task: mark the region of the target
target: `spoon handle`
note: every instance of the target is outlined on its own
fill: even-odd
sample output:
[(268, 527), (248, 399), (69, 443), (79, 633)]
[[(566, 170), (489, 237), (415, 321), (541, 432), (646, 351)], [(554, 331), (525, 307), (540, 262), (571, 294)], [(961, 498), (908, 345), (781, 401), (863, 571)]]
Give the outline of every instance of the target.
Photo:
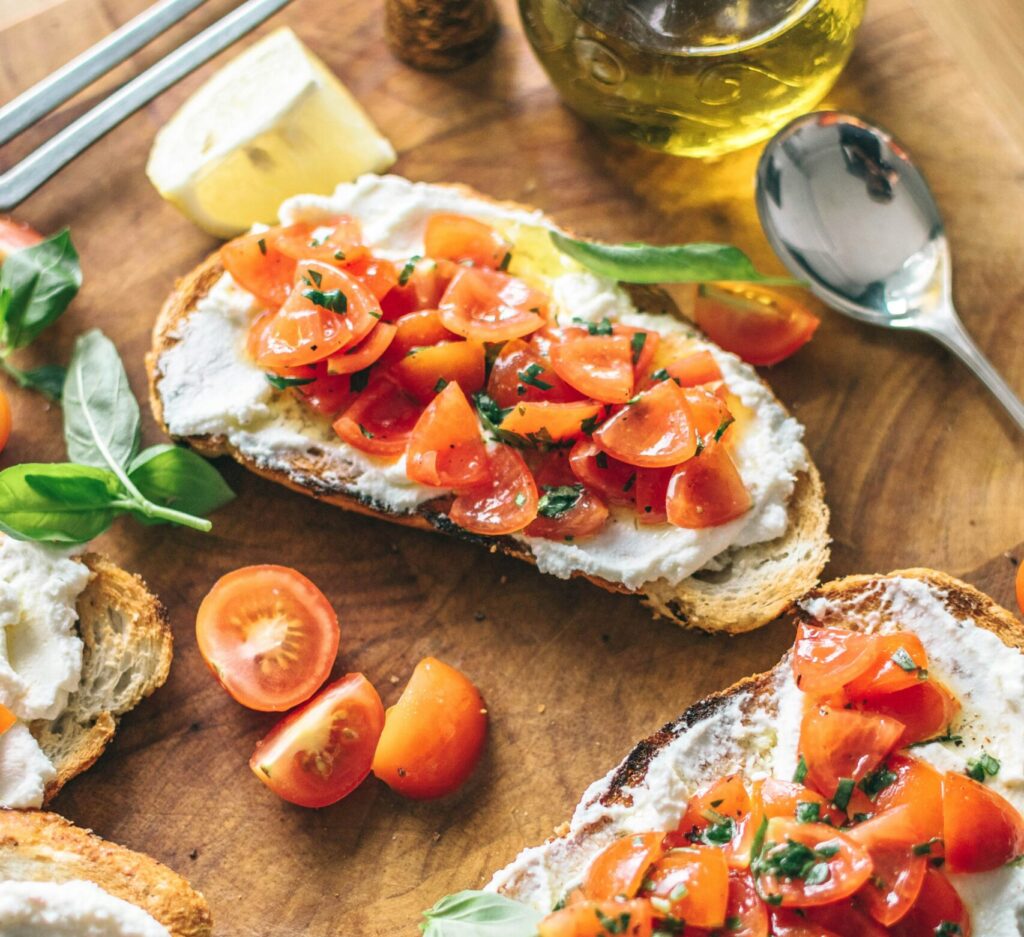
[(963, 361), (967, 366), (986, 386), (1003, 406), (1020, 429), (1024, 432), (1024, 403), (991, 364), (975, 343), (954, 311), (950, 308), (948, 316), (944, 316), (925, 330)]

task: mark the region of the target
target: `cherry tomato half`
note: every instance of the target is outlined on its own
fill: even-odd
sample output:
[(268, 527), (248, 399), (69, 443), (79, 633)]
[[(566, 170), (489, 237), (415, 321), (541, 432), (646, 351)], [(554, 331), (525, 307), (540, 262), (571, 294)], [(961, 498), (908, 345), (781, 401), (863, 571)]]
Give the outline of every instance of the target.
[(643, 899), (623, 902), (606, 901), (602, 902), (585, 901), (571, 905), (553, 913), (541, 921), (537, 928), (538, 937), (609, 937), (611, 927), (619, 937), (651, 937), (653, 929), (651, 904)]
[(641, 893), (642, 897), (655, 898), (668, 903), (671, 916), (696, 927), (714, 928), (724, 926), (729, 896), (729, 872), (723, 851), (715, 846), (694, 846), (674, 848), (656, 862), (647, 874)]
[(857, 894), (868, 913), (883, 925), (889, 926), (904, 916), (918, 898), (924, 879), (928, 856), (913, 849), (920, 843), (913, 808), (906, 804), (882, 812), (849, 830), (847, 835), (867, 849), (873, 864), (872, 876)]
[(443, 295), (439, 306), (441, 321), (450, 330), (469, 339), (482, 342), (499, 342), (523, 337), (544, 325), (543, 311), (546, 307), (546, 298), (522, 281), (502, 273), (481, 268), (463, 268), (457, 272)]
[(958, 937), (972, 937), (969, 914), (955, 888), (941, 872), (932, 868), (927, 868), (917, 902), (903, 918), (891, 927), (890, 934), (894, 937), (933, 937), (946, 934)]
[(683, 391), (672, 380), (666, 380), (643, 392), (603, 423), (593, 434), (593, 442), (610, 456), (638, 467), (660, 467), (676, 465), (694, 456), (696, 449), (695, 425), (692, 411)]
[(455, 214), (440, 213), (432, 216), (427, 220), (424, 236), (425, 253), (428, 257), (456, 262), (468, 262), (476, 266), (497, 269), (507, 265), (511, 245), (490, 226), (474, 218)]
[(552, 367), (560, 378), (584, 396), (606, 403), (625, 404), (633, 396), (634, 380), (634, 369), (630, 339), (624, 335), (585, 335), (553, 344), (550, 351)]
[(533, 476), (521, 455), (509, 446), (499, 445), (489, 453), (491, 477), (488, 481), (459, 493), (449, 511), (450, 521), (471, 532), (492, 536), (512, 533), (525, 528), (537, 517), (539, 495)]
[(734, 520), (750, 510), (753, 502), (736, 466), (724, 444), (712, 440), (707, 442), (700, 454), (676, 467), (669, 482), (666, 501), (666, 511), (669, 522), (680, 527), (697, 529), (721, 525)]
[(477, 416), (457, 383), (451, 383), (446, 386), (425, 409), (413, 428), (407, 450), (406, 473), (411, 480), (424, 484), (451, 489), (471, 487), (486, 482), (489, 477), (489, 461)]
[(585, 897), (594, 900), (628, 899), (636, 896), (650, 869), (664, 854), (664, 834), (655, 832), (639, 834), (628, 834), (615, 840), (595, 857), (588, 870), (581, 889)]
[(14, 251), (35, 245), (43, 240), (43, 236), (26, 223), (15, 221), (12, 217), (0, 215), (0, 265)]
[(396, 456), (404, 451), (423, 409), (419, 402), (384, 376), (370, 383), (333, 424), (333, 429), (342, 440), (363, 451), (377, 455)]
[(996, 792), (966, 776), (950, 772), (944, 776), (943, 794), (944, 845), (947, 867), (952, 872), (982, 872), (997, 868), (1024, 854), (1024, 820), (1014, 806)]
[(800, 623), (791, 655), (791, 665), (796, 685), (804, 692), (813, 697), (827, 696), (840, 692), (845, 685), (867, 669), (877, 656), (873, 637), (843, 628), (821, 627)]

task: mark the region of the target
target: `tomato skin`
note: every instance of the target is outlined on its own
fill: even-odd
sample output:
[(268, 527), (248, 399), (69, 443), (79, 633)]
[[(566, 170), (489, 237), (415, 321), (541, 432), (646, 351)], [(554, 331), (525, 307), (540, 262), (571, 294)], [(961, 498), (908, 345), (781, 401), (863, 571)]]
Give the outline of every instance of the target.
[(577, 502), (564, 514), (551, 518), (538, 515), (524, 530), (525, 535), (555, 540), (578, 540), (598, 532), (605, 527), (609, 514), (608, 506), (592, 491), (584, 487)]
[(706, 443), (716, 436), (720, 439), (725, 438), (734, 419), (728, 406), (722, 398), (704, 388), (684, 388), (683, 392), (693, 416), (695, 430)]
[(904, 916), (917, 899), (923, 883), (927, 864), (927, 856), (914, 854), (913, 847), (921, 842), (912, 806), (906, 805), (883, 811), (848, 831), (849, 837), (867, 849), (873, 864), (873, 875), (857, 894), (870, 915), (880, 923), (888, 927)]
[[(348, 215), (325, 216), (319, 222), (305, 221), (269, 229), (264, 235), (268, 249), (273, 248), (298, 261), (315, 260), (334, 265), (341, 265), (363, 258), (368, 252), (362, 242), (361, 227), (355, 219)], [(313, 243), (317, 230), (326, 232), (326, 236), (317, 238), (318, 243)]]
[(7, 215), (0, 215), (0, 265), (12, 252), (40, 243), (43, 239), (42, 235), (26, 223), (16, 221)]
[(828, 803), (822, 795), (798, 783), (768, 777), (763, 783), (760, 791), (764, 814), (767, 818), (780, 817), (794, 820), (799, 803), (813, 803), (819, 805), (819, 815), (822, 821), (831, 821), (837, 828), (847, 820), (845, 814)]
[(638, 467), (653, 468), (677, 465), (694, 456), (696, 449), (695, 425), (691, 409), (682, 390), (673, 381), (664, 381), (639, 395), (634, 403), (629, 404), (614, 414), (594, 432), (593, 441), (610, 456)]
[(697, 529), (725, 524), (745, 514), (752, 506), (751, 497), (729, 453), (722, 443), (711, 441), (706, 443), (701, 453), (678, 466), (674, 471), (670, 480), (667, 495), (667, 517), (670, 523), (680, 527)]
[(451, 279), (459, 268), (451, 262), (427, 258), (415, 262), (410, 273), (404, 267), (398, 276), (400, 281), (380, 300), (384, 320), (393, 322), (406, 315), (419, 311), (436, 310), (441, 298)]
[(226, 243), (219, 249), (219, 258), (222, 265), (240, 287), (253, 295), (264, 308), (275, 310), (283, 304), (291, 292), (296, 276), (297, 261), (274, 247), (270, 231), (240, 236)]
[(774, 937), (888, 937), (888, 931), (859, 909), (856, 898), (837, 903), (796, 910), (783, 908), (771, 910), (773, 932)]
[(570, 466), (574, 475), (589, 488), (594, 489), (610, 502), (620, 504), (632, 504), (635, 499), (635, 487), (638, 477), (636, 468), (609, 456), (601, 450), (591, 440), (581, 439), (573, 447), (569, 455)]
[(649, 870), (664, 854), (664, 834), (655, 832), (640, 834), (629, 834), (618, 838), (596, 856), (588, 870), (582, 886), (582, 891), (585, 898), (596, 901), (632, 898), (636, 896)]
[(382, 301), (398, 283), (398, 274), (394, 266), (390, 261), (366, 255), (357, 259), (345, 262), (341, 265), (345, 271), (359, 280), (375, 297), (379, 306)]
[(440, 318), (446, 328), (466, 338), (482, 342), (499, 342), (523, 337), (541, 327), (545, 322), (542, 312), (546, 307), (546, 298), (522, 281), (502, 273), (481, 268), (461, 267), (445, 290), (439, 305)]
[[(921, 682), (921, 673), (927, 671), (928, 662), (927, 655), (919, 639), (914, 634), (907, 632), (872, 636), (876, 651), (875, 659), (870, 666), (846, 685), (845, 692), (850, 696), (878, 696), (906, 689)], [(917, 669), (906, 670), (897, 663), (894, 656), (906, 653)]]
[(425, 255), (429, 257), (446, 259), (457, 263), (468, 262), (476, 266), (496, 269), (507, 264), (506, 256), (510, 253), (511, 246), (494, 228), (474, 218), (455, 214), (440, 213), (431, 216), (427, 221), (424, 234)]
[(457, 340), (415, 349), (393, 365), (390, 372), (398, 382), (423, 403), (430, 402), (438, 392), (438, 386), (441, 381), (458, 384), (466, 395), (471, 395), (483, 387), (485, 372), (485, 354), (483, 345), (477, 342)]
[(486, 481), (489, 476), (489, 461), (476, 415), (457, 383), (450, 383), (427, 406), (413, 427), (407, 451), (406, 473), (411, 480), (424, 484), (451, 489), (469, 487)]
[(959, 701), (942, 685), (935, 680), (929, 679), (899, 691), (867, 699), (853, 700), (853, 705), (860, 710), (889, 716), (905, 724), (904, 732), (897, 744), (900, 749), (915, 742), (936, 736), (946, 730), (955, 718), (960, 709)]
[(821, 627), (800, 623), (791, 655), (791, 665), (797, 687), (811, 696), (825, 696), (840, 693), (845, 685), (871, 666), (876, 656), (874, 640), (869, 636), (843, 628)]
[(724, 379), (721, 371), (712, 353), (707, 350), (701, 350), (686, 355), (673, 361), (666, 366), (666, 370), (671, 378), (683, 387), (692, 387), (719, 382)]
[(429, 309), (403, 315), (394, 322), (396, 330), (395, 337), (380, 360), (382, 366), (390, 365), (405, 358), (414, 349), (428, 347), (444, 342), (454, 341), (459, 337), (444, 327), (436, 309)]
[(8, 396), (4, 390), (0, 388), (0, 452), (4, 449), (10, 437), (12, 426), (12, 414)]
[(362, 674), (350, 673), (327, 687), (302, 706), (283, 718), (258, 744), (250, 760), (250, 767), (255, 775), (281, 798), (301, 806), (315, 808), (329, 806), (347, 796), (369, 775), (376, 747), (385, 723), (384, 708), (376, 691)]
[(946, 865), (950, 872), (981, 872), (995, 869), (1024, 854), (1024, 819), (1010, 803), (994, 791), (964, 775), (948, 772), (943, 780), (943, 818)]
[[(567, 384), (556, 374), (548, 360), (542, 357), (529, 345), (521, 339), (515, 339), (505, 344), (492, 365), (487, 385), (487, 394), (502, 407), (513, 406), (521, 402), (534, 402), (541, 401), (566, 402), (582, 399), (580, 393)], [(521, 375), (530, 377), (527, 381), (522, 380)]]
[(365, 369), (378, 360), (385, 352), (398, 332), (394, 325), (384, 322), (379, 322), (363, 340), (353, 347), (330, 357), (326, 360), (327, 373), (332, 374), (350, 374)]
[(755, 810), (754, 803), (746, 788), (741, 775), (732, 774), (703, 785), (691, 797), (676, 831), (669, 835), (667, 842), (674, 846), (701, 842), (703, 833), (714, 823), (722, 822), (719, 818), (730, 820), (733, 825), (733, 835), (730, 841), (720, 847), (731, 868), (744, 868), (749, 864), (751, 843), (761, 819), (761, 810)]
[(498, 445), (489, 455), (491, 477), (487, 482), (459, 493), (448, 512), (451, 522), (473, 533), (494, 536), (512, 533), (524, 529), (537, 517), (539, 494), (531, 472), (520, 454), (508, 446)]
[(378, 378), (356, 396), (349, 406), (333, 424), (334, 431), (343, 440), (358, 449), (375, 455), (396, 456), (404, 452), (416, 424), (423, 410), (422, 405), (386, 377)]
[(613, 327), (613, 335), (626, 337), (630, 344), (630, 355), (633, 365), (636, 386), (649, 373), (651, 364), (659, 347), (661, 336), (656, 331), (615, 323)]
[[(911, 811), (910, 819), (915, 829), (915, 843), (923, 843), (943, 836), (943, 815), (942, 811), (943, 777), (938, 771), (922, 760), (895, 753), (886, 759), (887, 769), (896, 775), (895, 781), (883, 789), (875, 798), (874, 807), (875, 811), (884, 811), (898, 807), (909, 807)], [(933, 846), (930, 856), (940, 855), (943, 849), (940, 842)]]
[(641, 524), (659, 524), (667, 522), (667, 500), (668, 490), (673, 471), (671, 467), (664, 468), (636, 469), (635, 498), (637, 515)]
[(555, 441), (577, 438), (583, 434), (583, 428), (588, 422), (598, 419), (605, 409), (603, 405), (590, 401), (579, 401), (562, 403), (549, 401), (515, 403), (501, 422), (500, 428), (523, 436), (539, 433), (545, 434)]
[(306, 376), (314, 378), (311, 383), (299, 385), (292, 388), (293, 393), (315, 410), (328, 416), (334, 416), (350, 404), (353, 398), (350, 386), (350, 375), (331, 375), (326, 372), (326, 362), (319, 362), (315, 365), (294, 369), (279, 369), (291, 372), (291, 376)]
[(657, 861), (647, 874), (642, 892), (643, 896), (669, 902), (672, 916), (696, 927), (713, 928), (724, 926), (729, 896), (729, 872), (723, 851), (715, 846), (695, 846), (674, 848)]
[(721, 283), (714, 286), (702, 286), (695, 307), (695, 316), (698, 326), (719, 346), (736, 354), (749, 364), (771, 366), (787, 358), (810, 340), (820, 323), (820, 319), (788, 296), (776, 291), (757, 286)]
[(204, 598), (196, 615), (196, 637), (201, 656), (226, 691), (243, 706), (260, 711), (281, 712), (307, 700), (328, 678), (336, 656), (340, 637), (337, 615), (323, 593), (308, 579), (293, 568), (271, 565), (241, 567), (220, 577)]
[(634, 369), (630, 339), (624, 335), (588, 335), (555, 343), (550, 350), (551, 364), (558, 376), (582, 395), (608, 404), (624, 404), (633, 396), (634, 382)]
[(396, 792), (406, 797), (419, 800), (439, 798), (454, 792), (467, 781), (478, 763), (485, 747), (488, 724), (485, 704), (477, 688), (460, 671), (434, 658), (428, 657), (419, 662), (397, 703), (387, 710), (384, 727), (373, 760), (372, 772)]
[(917, 902), (903, 918), (891, 927), (890, 934), (894, 937), (935, 937), (943, 921), (959, 926), (959, 931), (952, 931), (960, 937), (971, 937), (971, 928), (969, 915), (954, 887), (942, 873), (932, 868), (927, 868)]
[(574, 904), (553, 913), (540, 922), (537, 929), (538, 937), (608, 937), (608, 932), (603, 922), (608, 920), (615, 921), (617, 932), (622, 937), (651, 937), (653, 926), (651, 905), (645, 900), (633, 900), (626, 902), (598, 902), (586, 901)]

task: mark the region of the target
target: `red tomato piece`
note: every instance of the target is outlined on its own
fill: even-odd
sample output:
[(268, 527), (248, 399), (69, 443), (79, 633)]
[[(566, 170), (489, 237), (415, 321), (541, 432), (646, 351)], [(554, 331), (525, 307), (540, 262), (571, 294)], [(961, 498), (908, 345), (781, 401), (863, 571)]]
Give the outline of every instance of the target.
[(729, 937), (768, 937), (769, 920), (766, 906), (757, 893), (749, 873), (731, 870), (729, 874), (729, 889), (726, 916)]
[(228, 693), (244, 706), (261, 711), (284, 711), (308, 699), (326, 681), (336, 658), (340, 634), (337, 616), (323, 593), (307, 578), (292, 568), (270, 565), (242, 567), (219, 578), (200, 604), (196, 620), (197, 644), (205, 662)]
[(876, 638), (843, 628), (821, 627), (800, 623), (790, 659), (796, 685), (811, 697), (829, 696), (841, 692), (843, 687), (871, 666), (877, 655)]
[(624, 335), (586, 335), (555, 343), (550, 350), (551, 364), (557, 375), (566, 383), (585, 396), (606, 403), (625, 403), (633, 396), (634, 382), (634, 369), (630, 339)]
[(811, 786), (830, 799), (834, 797), (841, 779), (858, 781), (875, 768), (893, 749), (904, 729), (903, 724), (888, 717), (835, 708), (827, 705), (815, 705), (807, 708), (802, 721), (800, 735), (800, 750), (806, 760), (808, 768), (807, 778)]
[(856, 898), (810, 908), (792, 909), (784, 908), (771, 910), (774, 937), (888, 937), (888, 931), (860, 909)]
[(478, 268), (463, 267), (456, 273), (444, 294), (439, 305), (441, 320), (448, 329), (467, 338), (482, 342), (502, 342), (527, 335), (543, 325), (547, 299), (523, 281), (499, 272)]
[(698, 789), (690, 799), (676, 831), (670, 834), (667, 840), (671, 845), (710, 844), (721, 848), (729, 866), (733, 868), (746, 868), (749, 864), (751, 847), (763, 815), (762, 811), (748, 792), (740, 774), (732, 774), (705, 785)]
[(772, 937), (843, 937), (845, 936), (808, 919), (806, 915), (787, 908), (772, 908), (770, 912), (771, 930)]
[(436, 310), (443, 294), (459, 267), (451, 262), (426, 258), (417, 261), (411, 260), (399, 271), (397, 284), (380, 300), (385, 321), (396, 321), (402, 316), (422, 310)]
[(943, 789), (944, 845), (947, 868), (952, 872), (982, 872), (997, 868), (1024, 854), (1024, 820), (1014, 806), (996, 792), (966, 776), (950, 772), (944, 776)]
[(890, 934), (894, 937), (933, 937), (940, 934), (956, 935), (956, 937), (971, 937), (971, 928), (969, 914), (955, 888), (942, 873), (932, 868), (927, 868), (917, 902), (903, 918), (891, 927)]
[(611, 503), (630, 504), (634, 502), (638, 473), (637, 469), (608, 455), (590, 440), (581, 439), (573, 447), (569, 455), (570, 467), (575, 476), (588, 487), (595, 490)]
[(907, 631), (892, 634), (876, 635), (873, 639), (876, 654), (875, 659), (869, 667), (846, 685), (845, 690), (850, 697), (860, 697), (876, 696), (903, 690), (920, 682), (927, 674), (928, 659), (923, 646), (917, 636)]
[(616, 323), (613, 327), (613, 335), (625, 337), (629, 341), (636, 386), (649, 372), (651, 364), (660, 343), (660, 334), (654, 331)]
[(390, 372), (399, 383), (422, 402), (430, 401), (446, 384), (457, 383), (466, 395), (470, 395), (482, 389), (485, 376), (485, 353), (483, 345), (478, 342), (461, 340), (441, 343), (427, 347), (420, 347), (408, 353), (393, 365)]
[(396, 335), (381, 359), (381, 365), (389, 365), (401, 360), (413, 350), (432, 346), (441, 343), (457, 340), (459, 336), (445, 328), (436, 309), (431, 309), (410, 313), (401, 317), (395, 321)]
[(383, 300), (398, 283), (398, 272), (390, 261), (367, 255), (357, 259), (345, 262), (342, 267), (346, 272), (355, 277), (374, 295), (379, 305)]
[(700, 454), (678, 466), (674, 471), (670, 480), (667, 496), (667, 516), (670, 523), (680, 527), (695, 529), (721, 525), (738, 518), (751, 509), (752, 503), (750, 495), (729, 453), (722, 443), (711, 441), (706, 443)]
[(787, 358), (809, 341), (820, 323), (820, 319), (791, 298), (774, 290), (743, 284), (719, 284), (715, 286), (702, 286), (695, 307), (695, 317), (698, 325), (716, 344), (753, 365), (773, 365)]
[(959, 701), (939, 682), (928, 678), (906, 689), (867, 699), (852, 700), (854, 706), (863, 711), (890, 716), (905, 724), (904, 734), (896, 745), (901, 748), (911, 744), (943, 733), (951, 724), (960, 710)]
[(457, 383), (450, 383), (427, 406), (413, 428), (407, 451), (406, 473), (411, 480), (424, 484), (452, 489), (471, 487), (485, 482), (489, 477), (489, 461), (476, 414)]
[(690, 406), (694, 421), (695, 430), (705, 442), (723, 438), (734, 419), (729, 407), (721, 397), (702, 388), (684, 388), (683, 393)]
[(670, 466), (666, 468), (649, 468), (636, 470), (635, 496), (636, 508), (640, 524), (658, 524), (665, 523), (667, 519), (667, 493), (673, 470)]
[(604, 405), (590, 401), (581, 401), (562, 403), (547, 401), (517, 403), (513, 405), (500, 424), (501, 429), (526, 437), (538, 433), (543, 440), (561, 441), (581, 436), (587, 426), (595, 422), (604, 411)]
[(707, 350), (703, 350), (690, 353), (668, 364), (665, 369), (670, 377), (683, 387), (693, 387), (720, 382), (724, 379), (713, 353)]
[(557, 326), (546, 324), (531, 335), (528, 341), (533, 350), (544, 359), (550, 359), (551, 350), (555, 345), (566, 341), (578, 339), (593, 334), (584, 326)]
[(264, 308), (275, 310), (283, 304), (291, 292), (296, 278), (297, 261), (276, 248), (271, 231), (246, 235), (234, 239), (221, 246), (218, 256), (222, 265), (240, 287), (253, 295)]
[(26, 223), (16, 221), (8, 216), (0, 215), (0, 265), (12, 252), (40, 243), (43, 239), (42, 235)]
[(341, 439), (358, 449), (375, 455), (396, 456), (405, 450), (415, 426), (423, 410), (419, 402), (386, 378), (379, 378), (362, 391), (332, 426)]
[(537, 929), (538, 937), (609, 937), (609, 924), (620, 937), (651, 937), (653, 929), (652, 909), (649, 902), (642, 900), (633, 900), (626, 902), (598, 902), (586, 901), (574, 904), (551, 914), (540, 922)]
[(445, 259), (458, 263), (468, 262), (476, 266), (497, 270), (506, 268), (510, 257), (511, 245), (492, 227), (476, 219), (461, 215), (440, 213), (428, 218), (424, 234), (425, 253), (428, 257)]
[(378, 360), (385, 352), (395, 337), (397, 330), (394, 325), (380, 321), (363, 340), (351, 348), (333, 355), (326, 360), (328, 374), (348, 374), (363, 370)]
[(920, 842), (913, 809), (908, 804), (884, 811), (849, 830), (848, 835), (867, 849), (873, 863), (873, 874), (857, 895), (870, 915), (885, 926), (890, 926), (904, 916), (917, 899), (923, 883), (927, 862), (927, 855), (913, 850)]
[(482, 697), (473, 683), (458, 670), (438, 660), (429, 657), (419, 662), (397, 703), (387, 710), (384, 727), (374, 755), (372, 769), (376, 776), (399, 794), (415, 799), (431, 799), (445, 796), (457, 790), (468, 780), (483, 753), (488, 727), (486, 708)]
[(539, 511), (543, 500), (539, 502), (538, 516), (525, 530), (526, 535), (555, 540), (575, 540), (595, 533), (604, 527), (609, 513), (606, 503), (592, 490), (578, 482), (570, 467), (568, 453), (563, 449), (556, 449), (547, 454), (543, 463), (534, 474), (535, 481), (542, 496), (549, 495), (546, 514), (551, 512), (551, 491), (560, 489), (563, 496), (568, 493), (565, 489), (575, 489), (576, 500), (563, 512), (548, 516)]
[[(900, 807), (908, 807), (915, 830), (914, 842), (918, 844), (941, 839), (943, 834), (942, 793), (943, 776), (926, 762), (899, 754), (893, 754), (886, 759), (886, 768), (896, 776), (894, 781), (885, 787), (876, 795), (873, 810), (886, 811)], [(941, 843), (935, 842), (928, 855), (941, 855), (942, 849)]]
[(683, 391), (673, 381), (665, 381), (640, 394), (634, 402), (627, 405), (609, 418), (593, 435), (594, 442), (610, 456), (639, 467), (651, 468), (677, 465), (694, 456), (696, 448), (694, 417)]
[(487, 385), (487, 394), (502, 407), (514, 406), (518, 403), (543, 401), (566, 402), (579, 400), (581, 395), (561, 379), (551, 367), (550, 362), (543, 358), (528, 344), (519, 338), (506, 343), (492, 365)]
[(280, 721), (258, 744), (250, 760), (250, 769), (264, 784), (285, 800), (306, 807), (324, 807), (339, 801), (360, 785), (370, 772), (375, 750), (385, 722), (384, 709), (377, 692), (362, 674), (349, 674), (324, 689), (312, 699)]
[(582, 886), (583, 895), (588, 899), (597, 901), (632, 898), (636, 896), (650, 868), (664, 856), (663, 842), (665, 834), (654, 832), (622, 836), (613, 842), (596, 856), (588, 870)]
[[(0, 703), (0, 735), (6, 733), (17, 721), (17, 716), (9, 709)], [(1, 224), (3, 219), (0, 219)]]
[(358, 222), (349, 215), (327, 216), (319, 222), (308, 221), (271, 229), (263, 234), (267, 236), (267, 244), (298, 261), (317, 260), (327, 264), (336, 265), (353, 262), (366, 256), (368, 252), (363, 243), (361, 228)]
[(688, 926), (707, 928), (722, 927), (725, 922), (730, 889), (729, 872), (723, 851), (715, 846), (676, 847), (662, 857), (647, 874), (641, 894), (650, 900), (657, 913), (686, 921)]
[(531, 472), (520, 454), (509, 446), (499, 445), (489, 454), (491, 477), (487, 482), (459, 493), (448, 514), (452, 522), (473, 533), (495, 536), (516, 532), (528, 526), (537, 516), (539, 495)]
[(761, 787), (761, 797), (764, 814), (767, 818), (780, 817), (795, 819), (801, 804), (817, 804), (817, 812), (821, 821), (829, 822), (838, 827), (846, 822), (846, 814), (829, 804), (822, 795), (799, 783), (772, 778), (767, 778)]

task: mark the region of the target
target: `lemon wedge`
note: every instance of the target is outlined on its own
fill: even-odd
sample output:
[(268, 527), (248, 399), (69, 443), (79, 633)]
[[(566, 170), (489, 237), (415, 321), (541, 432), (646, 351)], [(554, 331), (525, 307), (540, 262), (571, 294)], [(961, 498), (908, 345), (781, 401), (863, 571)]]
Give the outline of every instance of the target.
[(145, 171), (160, 194), (206, 231), (225, 238), (249, 229), (256, 222), (273, 223), (282, 200), (300, 193), (329, 194), (339, 183), (349, 181), (366, 172), (379, 172), (395, 163), (395, 151), (346, 88), (288, 27), (267, 35), (222, 68), (187, 100), (156, 137)]

